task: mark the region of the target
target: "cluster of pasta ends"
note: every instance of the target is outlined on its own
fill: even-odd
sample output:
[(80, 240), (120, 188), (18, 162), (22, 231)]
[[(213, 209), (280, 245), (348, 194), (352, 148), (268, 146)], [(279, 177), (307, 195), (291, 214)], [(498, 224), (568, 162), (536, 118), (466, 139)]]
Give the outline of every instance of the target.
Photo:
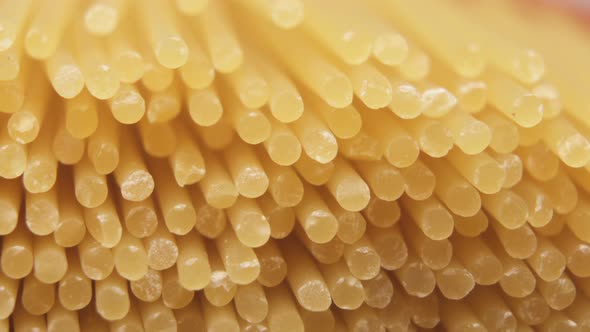
[(450, 331), (585, 331), (590, 329), (590, 67), (590, 30), (566, 13), (545, 5), (514, 1), (342, 0), (0, 0), (0, 331), (111, 331), (221, 331), (225, 332), (340, 331), (370, 332), (439, 329)]

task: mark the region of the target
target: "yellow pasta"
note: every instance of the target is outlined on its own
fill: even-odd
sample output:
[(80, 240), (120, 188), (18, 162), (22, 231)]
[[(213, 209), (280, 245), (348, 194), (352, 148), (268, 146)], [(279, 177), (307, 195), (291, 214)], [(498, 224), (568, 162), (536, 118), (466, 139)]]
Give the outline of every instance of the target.
[(421, 151), (432, 157), (439, 158), (445, 156), (453, 146), (453, 133), (442, 123), (439, 120), (422, 117), (407, 120), (407, 127), (414, 140), (419, 144)]
[(45, 66), (48, 78), (53, 88), (60, 97), (67, 98), (72, 98), (78, 95), (84, 87), (85, 83), (85, 79), (82, 70), (75, 57), (74, 43), (70, 38), (62, 41), (54, 53), (47, 60)]
[(296, 267), (287, 271), (287, 281), (296, 298), (298, 303), (304, 308), (311, 311), (323, 311), (327, 309), (332, 302), (328, 286), (317, 267), (310, 256), (306, 254), (300, 244), (292, 240), (284, 241), (283, 251), (287, 265)]
[(320, 118), (316, 115), (310, 112), (305, 113), (296, 121), (292, 125), (295, 133), (300, 142), (304, 152), (312, 159), (322, 164), (326, 164), (334, 159), (338, 151), (338, 144), (335, 136)]
[(545, 181), (552, 179), (558, 171), (559, 165), (559, 158), (551, 152), (548, 147), (543, 144), (538, 143), (529, 147), (523, 147), (521, 153), (521, 157), (525, 168), (531, 176), (538, 180)]
[(231, 280), (237, 284), (247, 284), (256, 280), (260, 272), (260, 263), (253, 250), (242, 243), (237, 237), (233, 230), (227, 227), (226, 230), (215, 240), (216, 246), (224, 266)]
[(406, 262), (399, 268), (394, 271), (395, 276), (407, 294), (414, 297), (421, 298), (426, 297), (434, 291), (436, 284), (435, 275), (432, 270), (417, 257), (415, 253), (410, 251)]
[(436, 184), (436, 180), (435, 176), (422, 160), (416, 160), (415, 162), (407, 167), (400, 169), (406, 183), (405, 194), (415, 200), (423, 200), (431, 196), (434, 191)]
[(150, 92), (160, 92), (171, 86), (175, 78), (173, 69), (162, 66), (157, 60), (147, 44), (142, 38), (141, 41), (140, 46), (144, 64), (143, 69), (144, 74), (141, 78), (141, 82)]
[(159, 63), (167, 68), (177, 68), (185, 64), (187, 60), (189, 50), (174, 21), (173, 13), (169, 3), (162, 1), (155, 2), (138, 7), (140, 20), (146, 32), (147, 39)]
[(160, 271), (170, 268), (175, 264), (179, 254), (178, 247), (174, 235), (167, 230), (165, 225), (160, 221), (155, 231), (149, 236), (144, 239), (144, 246), (147, 252), (148, 262), (148, 266), (152, 269)]
[[(448, 239), (440, 240), (433, 240), (425, 236), (417, 226), (411, 223), (409, 223), (404, 225), (404, 234), (407, 239), (408, 243), (416, 254), (418, 255), (424, 264), (431, 269), (436, 270), (442, 269), (448, 265), (453, 255), (454, 246)], [(456, 252), (455, 255), (459, 255)]]
[(552, 311), (550, 315), (544, 323), (540, 326), (542, 331), (562, 330), (563, 331), (574, 331), (578, 329), (578, 324), (574, 321), (570, 319), (565, 314), (556, 311)]
[(223, 108), (216, 91), (211, 87), (197, 90), (190, 90), (186, 92), (186, 102), (188, 105), (189, 114), (192, 120), (197, 124), (203, 126), (211, 126), (219, 121), (223, 113)]
[(262, 211), (256, 202), (251, 199), (239, 197), (235, 204), (231, 207), (227, 209), (228, 218), (232, 227), (241, 243), (249, 247), (259, 247), (268, 241), (271, 234), (271, 229), (269, 221), (267, 217)]
[(83, 160), (74, 166), (73, 176), (74, 180), (75, 194), (78, 202), (83, 206), (87, 208), (94, 208), (102, 204), (106, 200), (108, 193), (107, 181), (104, 175), (99, 174), (88, 159), (84, 158)]
[(107, 277), (113, 271), (114, 265), (114, 259), (111, 250), (102, 246), (88, 234), (80, 244), (78, 248), (78, 253), (81, 267), (85, 275), (92, 280), (101, 280)]
[(101, 317), (109, 321), (123, 318), (129, 310), (130, 303), (126, 281), (126, 280), (116, 273), (113, 273), (105, 279), (96, 282), (94, 287), (96, 310)]
[(130, 288), (134, 296), (139, 300), (149, 302), (153, 302), (159, 299), (161, 296), (163, 286), (162, 283), (162, 275), (160, 271), (150, 269), (141, 279), (130, 281)]
[(147, 254), (141, 240), (132, 236), (129, 232), (124, 232), (119, 242), (112, 250), (115, 267), (119, 275), (128, 280), (137, 280), (144, 276), (148, 272)]
[(295, 208), (295, 212), (297, 220), (309, 238), (318, 243), (325, 243), (331, 240), (336, 235), (338, 228), (338, 222), (325, 203), (322, 199), (320, 195), (315, 189), (308, 185), (309, 186), (304, 187), (304, 195), (302, 200), (299, 205)]
[(103, 109), (99, 113), (99, 126), (91, 136), (87, 139), (87, 156), (97, 173), (105, 175), (113, 172), (119, 164), (120, 156), (120, 141), (119, 137), (121, 128), (117, 122)]
[[(376, 310), (378, 316), (381, 320), (382, 324), (387, 328), (396, 328), (407, 329), (411, 323), (410, 322), (414, 311), (409, 309), (407, 296), (401, 292), (394, 292), (391, 301), (386, 308)], [(396, 280), (392, 278), (392, 283), (397, 291), (400, 287)]]
[(158, 217), (155, 211), (153, 200), (150, 198), (144, 199), (146, 200), (136, 202), (123, 199), (119, 199), (122, 217), (127, 231), (135, 237), (139, 238), (143, 238), (152, 234), (156, 229), (158, 222)]
[(170, 122), (165, 122), (151, 123), (144, 117), (139, 124), (139, 134), (143, 149), (147, 151), (149, 155), (158, 158), (169, 157), (174, 151), (175, 147), (177, 144), (177, 138), (173, 128)]
[(19, 283), (15, 280), (10, 278), (6, 276), (2, 276), (1, 282), (3, 287), (2, 294), (3, 292), (3, 302), (1, 307), (2, 309), (0, 313), (0, 317), (4, 319), (8, 318), (12, 313), (15, 307), (17, 301), (16, 297), (19, 287)]
[(266, 287), (273, 287), (281, 283), (286, 278), (287, 272), (287, 267), (286, 262), (277, 243), (270, 239), (263, 247), (255, 248), (255, 252), (260, 263), (260, 273), (257, 279), (257, 281)]
[(543, 105), (540, 99), (528, 91), (520, 84), (494, 71), (489, 71), (484, 78), (488, 86), (489, 96), (491, 102), (499, 111), (522, 127), (529, 128), (538, 124), (541, 120), (543, 116)]
[(536, 279), (532, 271), (523, 261), (510, 257), (496, 238), (491, 236), (487, 238), (486, 243), (500, 261), (503, 268), (503, 273), (498, 283), (503, 291), (510, 296), (520, 298), (530, 295), (536, 289)]
[[(183, 288), (190, 290), (196, 290), (203, 289), (207, 284), (209, 280), (211, 272), (211, 269), (203, 240), (198, 234), (192, 232), (184, 236), (178, 238), (179, 255), (177, 261), (178, 281)], [(195, 273), (195, 271), (199, 271), (199, 273)]]
[[(345, 157), (354, 160), (378, 160), (382, 158), (384, 154), (382, 147), (378, 139), (375, 135), (367, 133), (367, 131), (362, 128), (353, 138), (338, 140), (340, 151)], [(415, 145), (415, 156), (419, 152), (419, 148)], [(404, 133), (402, 133), (402, 136), (408, 136)], [(411, 145), (409, 149), (413, 149)]]
[(457, 215), (453, 215), (454, 221), (454, 229), (458, 234), (469, 237), (479, 236), (481, 234), (487, 229), (489, 224), (489, 220), (486, 214), (480, 209), (476, 214), (470, 217), (464, 217)]
[(503, 0), (465, 4), (457, 1), (347, 0), (87, 0), (0, 0), (0, 331), (322, 331), (575, 331), (590, 327), (588, 310), (590, 291), (590, 126), (588, 104), (590, 33), (585, 12), (577, 1)]
[(191, 196), (193, 200), (193, 205), (195, 208), (197, 216), (197, 220), (195, 225), (195, 229), (204, 236), (208, 238), (216, 238), (225, 229), (227, 222), (227, 218), (224, 210), (208, 205), (198, 187), (191, 188)]
[(587, 252), (586, 247), (588, 245), (573, 235), (573, 233), (567, 229), (565, 229), (554, 239), (554, 243), (564, 255), (566, 259), (568, 269), (573, 275), (581, 277), (588, 277), (588, 271), (583, 263), (586, 259)]
[(434, 240), (440, 240), (448, 238), (451, 234), (453, 230), (454, 221), (452, 216), (444, 206), (434, 196), (422, 201), (416, 201), (404, 198), (402, 200), (403, 205), (408, 212), (411, 218), (424, 233), (428, 237)]
[(360, 174), (369, 186), (375, 196), (382, 200), (389, 201), (395, 201), (402, 195), (406, 187), (405, 179), (403, 177), (399, 169), (383, 160), (379, 161), (360, 161), (355, 164)]
[[(138, 42), (132, 38), (135, 34), (135, 31), (128, 20), (123, 20), (117, 24), (116, 30), (110, 32), (106, 44), (107, 49), (110, 60), (114, 68), (119, 74), (119, 78), (122, 83), (134, 83), (141, 79), (144, 74), (144, 55), (140, 53)], [(98, 5), (106, 4), (105, 9), (98, 11), (105, 13), (113, 19), (120, 20), (123, 15), (118, 11), (108, 10), (113, 8), (113, 4), (118, 9), (122, 9), (129, 6), (129, 1), (97, 1)], [(126, 86), (122, 84), (121, 87)]]
[(382, 309), (388, 306), (392, 299), (394, 290), (392, 281), (388, 275), (382, 270), (379, 274), (372, 279), (368, 280), (362, 282), (365, 298), (365, 302), (369, 307), (377, 309)]
[(61, 306), (58, 302), (47, 314), (47, 325), (48, 331), (70, 330), (75, 331), (80, 329), (79, 324), (78, 316), (76, 312), (70, 311)]
[(154, 178), (156, 190), (155, 195), (157, 201), (166, 227), (171, 233), (179, 235), (185, 235), (193, 229), (196, 223), (196, 212), (192, 202), (191, 198), (187, 189), (177, 186), (175, 179), (167, 164), (162, 160), (151, 159), (150, 162), (150, 168)]
[(81, 329), (85, 330), (96, 331), (106, 331), (109, 327), (108, 321), (102, 319), (100, 315), (94, 310), (88, 307), (80, 311), (79, 318), (80, 325)]
[[(179, 69), (181, 79), (190, 89), (200, 89), (208, 87), (211, 84), (215, 77), (215, 70), (211, 61), (207, 55), (200, 42), (200, 38), (190, 33), (189, 26), (186, 24), (180, 24), (180, 31), (188, 48), (188, 56), (186, 62)], [(195, 2), (205, 2), (202, 0), (198, 0)], [(184, 1), (180, 0), (176, 3)]]
[(119, 166), (114, 170), (115, 179), (120, 188), (123, 198), (132, 201), (141, 201), (150, 196), (154, 188), (154, 181), (152, 176), (148, 171), (143, 158), (140, 154), (138, 142), (134, 138), (131, 133), (122, 132), (122, 143), (121, 145)]
[(17, 77), (20, 71), (20, 61), (22, 58), (23, 52), (20, 39), (10, 47), (10, 48), (6, 50), (1, 52), (2, 56), (0, 64), (4, 69), (0, 77), (4, 80), (9, 80), (13, 79)]
[(298, 205), (302, 200), (304, 192), (303, 183), (292, 168), (274, 164), (268, 160), (270, 159), (259, 154), (262, 163), (269, 180), (268, 192), (276, 204), (281, 207), (292, 207)]
[(400, 220), (401, 214), (401, 210), (399, 204), (395, 201), (386, 201), (374, 198), (369, 202), (369, 204), (364, 212), (364, 215), (367, 221), (374, 226), (379, 228), (386, 229), (396, 224)]
[(428, 159), (427, 162), (435, 173), (436, 182), (434, 191), (437, 195), (454, 214), (466, 217), (474, 216), (481, 208), (481, 198), (478, 191), (467, 181), (452, 167), (446, 161), (439, 159)]
[(14, 321), (13, 324), (15, 331), (25, 331), (33, 329), (46, 329), (46, 321), (44, 316), (40, 315), (33, 315), (26, 311), (23, 307), (19, 305), (15, 309), (13, 316)]
[(233, 128), (230, 119), (226, 116), (221, 118), (221, 120), (210, 126), (197, 127), (193, 126), (207, 147), (213, 150), (221, 150), (228, 147), (233, 141), (236, 133)]
[[(48, 312), (53, 306), (55, 302), (55, 290), (53, 284), (47, 284), (40, 281), (30, 274), (23, 280), (22, 288), (21, 301), (22, 305), (27, 312), (33, 315), (42, 315)], [(7, 295), (12, 293), (13, 297), (19, 284), (13, 280), (8, 278), (4, 280), (4, 287), (7, 291)], [(6, 298), (10, 301), (10, 295)]]
[(25, 89), (26, 84), (29, 82), (30, 76), (30, 70), (28, 66), (22, 69), (16, 78), (11, 80), (1, 81), (0, 86), (2, 86), (1, 94), (2, 96), (2, 101), (0, 104), (0, 112), (5, 113), (15, 113), (21, 108), (24, 103), (26, 94)]
[(36, 278), (43, 283), (52, 284), (60, 280), (66, 273), (68, 265), (65, 250), (64, 248), (56, 244), (54, 240), (49, 236), (35, 238), (34, 243), (33, 242), (34, 260), (33, 272)]
[(475, 285), (475, 280), (473, 275), (468, 271), (464, 265), (459, 262), (456, 258), (453, 258), (449, 264), (444, 268), (435, 272), (436, 276), (436, 283), (441, 293), (447, 298), (453, 300), (458, 300), (462, 299), (472, 291)]
[(107, 53), (105, 43), (101, 40), (91, 36), (82, 28), (74, 32), (74, 48), (77, 54), (77, 60), (80, 65), (80, 68), (85, 79), (85, 85), (91, 95), (98, 99), (103, 100), (111, 98), (116, 92), (120, 86), (119, 75), (111, 63)]
[(504, 227), (498, 222), (491, 220), (491, 225), (494, 232), (502, 244), (502, 245), (506, 251), (511, 257), (519, 259), (525, 259), (531, 257), (537, 248), (538, 242), (536, 234), (528, 225), (525, 225), (515, 229), (509, 229)]
[(536, 272), (540, 279), (549, 282), (554, 281), (560, 277), (565, 269), (566, 265), (566, 259), (562, 252), (553, 244), (551, 240), (543, 237), (537, 237), (538, 241), (536, 251), (527, 260), (532, 269)]
[(230, 176), (218, 156), (211, 153), (205, 154), (205, 160), (208, 166), (209, 171), (199, 183), (200, 190), (201, 190), (206, 202), (211, 206), (218, 209), (232, 206), (235, 202), (239, 193)]
[(321, 13), (335, 3), (328, 1), (321, 3), (306, 1), (302, 1), (305, 5), (305, 19), (302, 23), (302, 28), (307, 29), (313, 33), (328, 48), (336, 55), (345, 62), (351, 64), (358, 64), (363, 62), (369, 57), (371, 50), (371, 41), (367, 29), (361, 25), (361, 16), (354, 19), (345, 20), (346, 14), (352, 14), (356, 8), (350, 3), (345, 3), (341, 4), (339, 15), (335, 15), (328, 19)]
[[(474, 237), (465, 237), (457, 236), (452, 239), (456, 256), (472, 275), (476, 283), (480, 285), (488, 285), (495, 284), (501, 277), (503, 264), (500, 261), (487, 245), (481, 239)], [(474, 255), (475, 251), (479, 253)]]
[(42, 236), (50, 234), (57, 228), (59, 221), (59, 209), (57, 193), (57, 188), (55, 187), (46, 192), (35, 194), (27, 192), (25, 198), (25, 206), (26, 224), (28, 228), (33, 234)]
[(533, 182), (531, 182), (527, 179), (523, 179), (518, 185), (514, 187), (514, 191), (525, 200), (528, 206), (529, 214), (527, 221), (532, 227), (541, 227), (547, 225), (553, 217), (553, 207), (547, 195), (543, 193), (541, 189)]
[(339, 261), (342, 257), (344, 253), (345, 245), (338, 237), (334, 237), (333, 239), (328, 242), (324, 243), (318, 243), (311, 241), (300, 227), (297, 227), (294, 232), (296, 236), (302, 243), (307, 249), (314, 258), (319, 262), (325, 264), (333, 264)]
[(251, 144), (258, 144), (268, 139), (271, 133), (271, 125), (266, 115), (256, 108), (251, 109), (244, 106), (233, 96), (226, 95), (224, 99), (227, 100), (223, 110), (227, 110), (227, 118), (233, 125), (239, 137), (245, 142)]
[[(260, 54), (261, 59), (256, 63), (267, 81), (270, 89), (269, 94), (268, 107), (272, 115), (278, 120), (284, 123), (289, 123), (295, 121), (303, 114), (304, 108), (303, 98), (292, 80), (276, 64), (269, 61), (268, 57), (264, 57)], [(299, 2), (299, 0), (285, 0), (285, 2)]]
[(368, 227), (368, 233), (370, 238), (376, 251), (380, 258), (381, 267), (386, 270), (396, 270), (405, 264), (408, 257), (408, 247), (401, 232), (398, 227), (384, 229), (373, 227)]
[[(9, 179), (13, 179), (18, 177), (23, 174), (24, 171), (27, 166), (27, 155), (26, 146), (13, 141), (9, 136), (8, 130), (4, 128), (0, 132), (0, 155), (4, 161), (0, 166), (0, 174), (2, 178)], [(6, 125), (7, 120), (0, 118), (0, 124)]]
[(369, 237), (365, 235), (359, 239), (359, 240), (352, 244), (345, 245), (343, 257), (351, 273), (360, 280), (367, 280), (373, 278), (379, 273), (381, 264), (380, 257)]
[(95, 1), (84, 11), (84, 24), (86, 29), (96, 35), (107, 35), (113, 32), (117, 26), (120, 18), (124, 15), (126, 8), (129, 4), (126, 0), (116, 0), (110, 1), (106, 1)]
[(28, 144), (35, 140), (38, 136), (48, 108), (49, 92), (49, 87), (45, 79), (35, 80), (27, 95), (27, 99), (18, 111), (10, 116), (6, 125), (10, 136), (15, 141), (22, 144)]
[(180, 283), (178, 277), (178, 273), (176, 269), (169, 269), (162, 272), (162, 301), (165, 306), (172, 309), (178, 309), (182, 308), (186, 306), (190, 303), (194, 296), (194, 292), (183, 287)]
[[(2, 33), (1, 38), (3, 41), (0, 51), (4, 51), (12, 46), (16, 42), (23, 30), (26, 22), (26, 18), (32, 8), (32, 1), (25, 1), (14, 6), (7, 3), (2, 5), (2, 12), (4, 13), (0, 19), (5, 28)], [(8, 10), (11, 10), (10, 15)]]
[(16, 229), (18, 223), (20, 212), (20, 208), (22, 200), (22, 187), (18, 184), (17, 180), (0, 179), (0, 186), (5, 189), (0, 194), (0, 214), (2, 217), (2, 221), (0, 224), (0, 234), (5, 235), (9, 234)]
[(491, 110), (485, 110), (476, 116), (489, 127), (491, 134), (491, 138), (489, 144), (490, 148), (497, 153), (508, 153), (513, 151), (517, 148), (520, 137), (518, 129), (515, 124), (514, 124), (504, 117)]
[(407, 56), (404, 60), (399, 66), (399, 72), (403, 78), (412, 81), (418, 81), (423, 79), (429, 74), (431, 67), (431, 57), (421, 49), (414, 44), (409, 44), (409, 50)]
[(479, 288), (471, 294), (468, 303), (472, 305), (473, 310), (481, 318), (483, 325), (489, 329), (516, 329), (517, 323), (518, 323), (516, 318), (502, 298), (498, 293), (494, 292), (493, 288)]
[[(55, 51), (58, 43), (63, 33), (75, 7), (71, 1), (65, 0), (57, 4), (46, 1), (42, 2), (40, 6), (38, 6), (34, 12), (33, 17), (24, 37), (24, 45), (27, 52), (30, 56), (40, 59), (45, 59), (52, 55)], [(67, 6), (67, 11), (62, 11), (56, 10), (57, 6)]]
[(227, 16), (227, 9), (223, 4), (212, 2), (202, 13), (202, 20), (196, 21), (200, 30), (201, 30), (213, 64), (216, 70), (225, 73), (233, 72), (243, 63), (243, 51), (240, 45), (233, 27)]
[(140, 304), (140, 310), (143, 323), (145, 330), (151, 332), (160, 331), (168, 329), (172, 329), (176, 327), (176, 320), (171, 309), (167, 307), (160, 301), (150, 303), (142, 302)]
[(122, 227), (115, 204), (109, 196), (100, 206), (92, 208), (86, 208), (84, 211), (84, 217), (88, 233), (97, 241), (106, 248), (111, 248), (118, 244), (122, 236)]
[(243, 143), (236, 143), (229, 147), (224, 154), (225, 160), (228, 166), (228, 170), (232, 177), (235, 186), (239, 194), (248, 198), (256, 198), (262, 195), (268, 188), (269, 184), (269, 180), (253, 149), (249, 146)]
[(239, 286), (236, 294), (234, 298), (234, 302), (236, 307), (236, 310), (240, 317), (251, 323), (260, 323), (266, 318), (269, 310), (269, 304), (263, 287), (258, 282), (254, 282), (244, 286)]
[(422, 107), (420, 91), (412, 84), (400, 78), (396, 75), (390, 74), (388, 78), (392, 87), (392, 99), (389, 109), (401, 119), (410, 119), (418, 117), (422, 111)]
[[(195, 327), (200, 328), (204, 328), (205, 323), (203, 315), (200, 309), (200, 304), (199, 306), (198, 301), (194, 300), (190, 304), (183, 308), (173, 311), (177, 322), (177, 331), (189, 331)], [(142, 327), (142, 323), (138, 322), (138, 327)]]
[(441, 308), (442, 315), (441, 320), (442, 325), (450, 331), (459, 331), (463, 329), (469, 329), (477, 331), (486, 329), (481, 321), (469, 306), (464, 303), (456, 301), (445, 301)]
[(430, 74), (434, 82), (446, 86), (449, 90), (457, 99), (457, 104), (464, 110), (470, 113), (476, 113), (481, 111), (486, 105), (488, 100), (487, 89), (487, 85), (481, 79), (462, 76), (458, 75), (444, 65), (440, 64), (433, 67)]
[(460, 152), (452, 150), (447, 157), (448, 161), (476, 188), (483, 193), (488, 194), (497, 193), (504, 183), (506, 177), (506, 173), (499, 163), (490, 156), (484, 152), (471, 158)]
[(422, 90), (420, 99), (421, 107), (421, 114), (433, 118), (439, 118), (448, 114), (457, 104), (457, 98), (446, 89), (429, 82), (417, 83), (417, 86)]
[(4, 274), (10, 278), (17, 279), (22, 278), (31, 273), (33, 266), (33, 262), (34, 258), (33, 253), (33, 238), (21, 225), (5, 238), (2, 247), (2, 252), (0, 260), (0, 265)]
[(230, 303), (237, 291), (237, 285), (232, 281), (230, 279), (216, 250), (208, 250), (211, 267), (211, 276), (210, 281), (205, 288), (203, 293), (207, 300), (212, 304), (216, 306), (222, 306)]
[(136, 329), (143, 328), (143, 324), (140, 315), (139, 310), (137, 307), (137, 302), (130, 298), (130, 305), (129, 310), (126, 316), (121, 319), (116, 321), (110, 322), (110, 329), (114, 331), (123, 331), (127, 329)]
[(73, 165), (81, 160), (85, 151), (85, 141), (79, 138), (75, 138), (67, 129), (65, 115), (59, 117), (55, 134), (53, 138), (52, 147), (53, 153), (55, 157), (60, 163), (68, 165)]
[(465, 153), (470, 155), (480, 153), (487, 148), (491, 141), (491, 134), (490, 130), (486, 124), (465, 113), (457, 112), (452, 112), (443, 117), (443, 122), (447, 125), (453, 136), (455, 145)]
[(502, 154), (498, 154), (490, 150), (490, 154), (498, 163), (502, 170), (503, 169), (505, 174), (504, 183), (502, 184), (502, 188), (510, 188), (517, 184), (521, 180), (523, 176), (523, 163), (521, 158), (519, 155), (511, 153)]
[(332, 161), (325, 163), (321, 163), (309, 157), (305, 154), (302, 154), (299, 160), (294, 165), (294, 167), (304, 180), (309, 183), (313, 185), (323, 185), (329, 180), (332, 175), (334, 171), (334, 164)]
[(162, 91), (152, 92), (146, 102), (146, 117), (149, 123), (162, 123), (170, 121), (177, 117), (180, 112), (181, 106), (181, 99), (178, 83), (176, 80), (168, 87)]
[(576, 296), (576, 288), (571, 279), (567, 273), (563, 273), (559, 278), (553, 281), (538, 280), (538, 289), (539, 291), (546, 301), (549, 307), (555, 310), (562, 310), (570, 306), (573, 302)]
[(351, 211), (359, 211), (365, 208), (369, 202), (370, 196), (370, 190), (368, 186), (364, 181), (352, 167), (349, 163), (342, 159), (338, 158), (335, 161), (335, 168), (331, 178), (326, 184), (326, 186), (333, 196), (344, 209)]

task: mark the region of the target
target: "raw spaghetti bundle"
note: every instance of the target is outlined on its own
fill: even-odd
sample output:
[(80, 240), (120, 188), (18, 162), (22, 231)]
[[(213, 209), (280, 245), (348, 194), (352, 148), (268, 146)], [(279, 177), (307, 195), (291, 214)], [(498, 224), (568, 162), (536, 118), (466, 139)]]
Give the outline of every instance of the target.
[(581, 331), (590, 329), (590, 56), (590, 30), (580, 21), (550, 5), (517, 1), (399, 0), (0, 0), (0, 331), (245, 331), (409, 331), (432, 329), (455, 331)]

